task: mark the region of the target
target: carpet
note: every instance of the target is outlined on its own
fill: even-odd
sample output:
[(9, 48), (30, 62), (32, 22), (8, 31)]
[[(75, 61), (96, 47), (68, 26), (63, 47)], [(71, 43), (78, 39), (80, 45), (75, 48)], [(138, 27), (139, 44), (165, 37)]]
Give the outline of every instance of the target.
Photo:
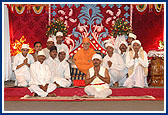
[[(102, 99), (83, 99), (79, 98), (81, 99), (64, 99), (62, 100), (73, 101), (80, 101), (84, 100), (89, 101), (87, 100), (94, 101), (111, 101), (116, 100), (114, 101), (131, 100), (155, 100), (153, 101), (159, 100), (163, 101), (164, 99), (164, 88), (111, 88), (112, 92), (112, 95), (109, 95), (113, 97), (114, 98)], [(20, 99), (26, 95), (32, 95), (28, 89), (29, 88), (4, 88), (4, 101), (24, 101), (37, 100), (35, 99)], [(84, 93), (84, 88), (73, 88), (69, 87), (71, 88), (58, 88), (52, 92), (54, 93), (58, 96), (60, 96), (60, 99), (57, 99), (57, 101), (62, 101), (61, 98), (68, 97), (66, 98), (72, 97), (76, 95), (76, 97), (86, 95), (85, 91)], [(155, 98), (156, 99), (150, 98), (146, 98), (140, 99), (140, 97), (144, 97), (142, 96), (151, 96)], [(50, 100), (42, 99), (39, 101), (43, 100), (44, 101), (48, 101)], [(124, 96), (124, 98), (120, 98), (123, 96)], [(139, 98), (137, 99), (135, 99), (136, 98), (134, 97)], [(135, 96), (133, 97), (130, 96)], [(115, 98), (116, 97), (118, 98)]]
[(149, 95), (143, 96), (110, 96), (107, 98), (92, 98), (88, 97), (76, 96), (77, 95), (73, 96), (64, 96), (48, 97), (35, 97), (27, 95), (24, 95), (26, 96), (19, 98), (22, 100), (37, 101), (108, 101), (123, 100), (154, 100), (156, 99), (152, 96), (147, 96)]

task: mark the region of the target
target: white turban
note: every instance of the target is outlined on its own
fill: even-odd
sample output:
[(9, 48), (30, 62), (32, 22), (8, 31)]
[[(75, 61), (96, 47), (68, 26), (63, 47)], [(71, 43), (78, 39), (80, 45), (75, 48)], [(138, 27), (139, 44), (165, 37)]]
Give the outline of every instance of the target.
[(92, 60), (97, 59), (102, 60), (102, 58), (100, 54), (94, 54), (92, 58)]
[(45, 57), (45, 54), (43, 50), (42, 50), (38, 52), (38, 57), (40, 55), (44, 55)]
[(59, 48), (61, 49), (57, 52), (60, 53), (61, 52), (65, 52), (66, 54), (66, 50), (63, 48)]
[(138, 43), (141, 47), (141, 42), (138, 40), (133, 40), (131, 44), (133, 48), (133, 44), (136, 43)]
[(136, 39), (137, 37), (135, 34), (131, 33), (130, 32), (128, 37), (130, 37)]
[(113, 44), (108, 42), (108, 43), (105, 44), (105, 48), (107, 48), (109, 46), (113, 48), (114, 48), (114, 45)]
[(118, 48), (118, 53), (121, 54), (121, 52), (119, 48), (120, 48), (121, 44), (125, 44), (128, 48), (128, 45), (126, 41), (121, 41)]
[(50, 36), (47, 41), (47, 42), (51, 41), (54, 42), (53, 38), (54, 37)]
[(56, 36), (63, 36), (63, 33), (62, 32), (58, 32), (57, 31)]
[(128, 48), (128, 43), (125, 41), (121, 41), (119, 45), (120, 48), (121, 44), (125, 44)]
[(28, 44), (23, 44), (21, 49), (25, 48), (26, 49), (30, 49)]

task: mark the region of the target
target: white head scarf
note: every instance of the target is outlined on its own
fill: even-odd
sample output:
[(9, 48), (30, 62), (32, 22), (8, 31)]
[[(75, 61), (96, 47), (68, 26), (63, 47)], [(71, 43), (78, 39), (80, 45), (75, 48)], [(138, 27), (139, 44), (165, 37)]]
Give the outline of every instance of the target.
[(43, 50), (42, 50), (38, 52), (38, 57), (40, 55), (44, 55), (45, 57), (45, 54)]
[(123, 44), (127, 45), (125, 46), (128, 47), (128, 43), (125, 41), (121, 41), (121, 43), (119, 45), (118, 49), (118, 53), (121, 54), (121, 53), (120, 49), (119, 49), (122, 44)]
[(53, 38), (54, 37), (50, 36), (47, 41), (47, 42), (51, 41), (54, 42)]
[(23, 44), (21, 49), (25, 48), (26, 49), (30, 49), (28, 44)]
[(113, 44), (108, 42), (108, 43), (105, 44), (105, 48), (107, 48), (109, 46), (113, 48), (114, 48), (114, 45)]
[(132, 48), (133, 46), (134, 45), (132, 44), (137, 43), (141, 46), (141, 42), (138, 40), (133, 40), (131, 44)]
[(57, 31), (56, 36), (63, 36), (63, 33), (62, 32), (58, 32)]
[(95, 54), (92, 56), (92, 60), (95, 59), (103, 60), (102, 59), (102, 58), (100, 54)]
[(66, 53), (66, 50), (64, 48), (60, 48), (59, 52), (57, 53), (64, 52)]
[(128, 37), (130, 37), (136, 39), (137, 37), (135, 34), (131, 33), (130, 32)]

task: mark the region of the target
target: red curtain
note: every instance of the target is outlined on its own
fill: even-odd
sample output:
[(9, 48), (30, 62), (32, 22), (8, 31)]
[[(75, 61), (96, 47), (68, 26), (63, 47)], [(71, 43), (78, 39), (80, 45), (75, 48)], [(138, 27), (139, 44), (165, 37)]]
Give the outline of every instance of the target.
[(149, 13), (149, 8), (148, 6), (145, 12), (141, 13), (134, 7), (133, 14), (133, 28), (134, 32), (137, 36), (137, 40), (138, 39), (140, 40), (145, 51), (153, 50), (151, 49), (157, 50), (159, 46), (159, 41), (162, 40), (163, 42), (164, 38), (164, 12), (162, 7), (162, 11), (160, 13), (156, 14), (154, 7)]
[[(48, 25), (48, 12), (49, 11), (44, 8), (42, 12), (40, 14), (36, 14), (33, 10), (32, 6), (28, 8), (27, 6), (22, 14), (18, 14), (13, 6), (13, 10), (11, 10), (11, 6), (8, 6), (9, 10), (10, 31), (10, 35), (11, 43), (15, 43), (15, 40), (19, 40), (23, 35), (26, 39), (25, 43), (29, 43), (31, 48), (35, 47), (33, 46), (34, 42), (38, 41), (42, 42), (42, 43), (43, 48), (46, 47), (46, 43), (47, 39), (46, 32), (47, 30), (46, 25)], [(164, 35), (164, 12), (163, 7), (161, 12), (157, 14), (154, 8), (149, 13), (149, 6), (147, 6), (147, 8), (144, 12), (140, 13), (136, 8), (134, 5), (133, 14), (133, 18), (132, 23), (134, 32), (142, 43), (143, 48), (148, 52), (149, 50), (154, 49), (158, 49), (159, 44), (159, 40), (163, 41)], [(105, 8), (105, 6), (97, 5), (100, 9), (104, 17), (102, 22), (104, 27), (108, 29), (110, 33), (110, 27), (111, 21), (109, 25), (105, 24), (105, 19), (107, 19), (109, 15), (108, 16), (106, 12), (105, 11), (111, 8), (107, 4)], [(53, 16), (52, 15), (50, 19), (60, 17), (61, 15), (57, 12), (56, 11), (61, 10), (61, 9), (66, 11), (68, 16), (68, 13), (70, 13), (69, 7), (67, 6), (66, 5), (64, 9), (59, 5), (57, 5), (57, 9), (56, 7), (53, 11), (51, 7), (51, 13), (54, 11), (57, 13), (57, 15)], [(81, 6), (77, 8), (76, 9), (77, 6), (72, 5), (71, 7), (73, 11), (78, 12), (78, 15), (77, 13), (67, 18), (67, 20), (71, 18), (76, 19), (80, 12), (81, 8)], [(78, 19), (76, 23), (69, 23), (69, 21), (68, 20), (69, 27), (68, 34), (72, 34), (72, 29), (78, 26), (79, 22), (79, 20)], [(115, 5), (112, 11), (114, 11), (114, 14), (116, 14), (117, 10)], [(72, 37), (73, 40), (78, 39), (73, 36)], [(124, 6), (123, 5), (120, 9), (124, 8)], [(121, 12), (123, 13), (122, 15), (126, 12)], [(94, 27), (90, 28), (93, 29), (93, 28)], [(105, 29), (101, 30), (104, 31), (104, 30)], [(101, 48), (100, 45), (99, 48)], [(91, 13), (93, 12), (88, 12)]]
[(26, 39), (27, 40), (23, 43), (29, 43), (30, 47), (33, 48), (34, 42), (41, 41), (43, 45), (41, 46), (46, 47), (46, 42), (48, 38), (46, 35), (46, 30), (47, 32), (46, 25), (48, 25), (48, 11), (44, 10), (46, 9), (44, 7), (43, 10), (40, 14), (36, 14), (33, 10), (32, 7), (28, 10), (27, 6), (24, 7), (26, 7), (23, 13), (19, 15), (13, 7), (13, 12), (12, 9), (10, 6), (8, 6), (9, 10), (9, 17), (10, 35), (10, 39), (12, 44), (13, 42), (14, 44), (15, 40), (20, 40), (20, 39), (23, 35)]

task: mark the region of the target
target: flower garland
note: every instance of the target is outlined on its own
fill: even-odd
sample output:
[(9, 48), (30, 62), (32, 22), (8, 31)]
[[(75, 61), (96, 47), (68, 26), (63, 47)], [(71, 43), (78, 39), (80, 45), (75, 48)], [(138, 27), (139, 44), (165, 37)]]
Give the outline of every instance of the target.
[(124, 21), (124, 18), (118, 18), (114, 24), (113, 24), (111, 29), (112, 31), (111, 35), (114, 37), (117, 37), (118, 34), (119, 36), (122, 35), (128, 35), (131, 31), (132, 33), (132, 29), (130, 25), (130, 23), (129, 25), (127, 21)]
[(46, 35), (48, 36), (53, 35), (57, 35), (55, 34), (59, 31), (62, 32), (64, 36), (67, 36), (67, 33), (68, 31), (66, 26), (62, 20), (58, 19), (55, 20), (54, 18), (48, 26), (47, 24), (47, 30)]

